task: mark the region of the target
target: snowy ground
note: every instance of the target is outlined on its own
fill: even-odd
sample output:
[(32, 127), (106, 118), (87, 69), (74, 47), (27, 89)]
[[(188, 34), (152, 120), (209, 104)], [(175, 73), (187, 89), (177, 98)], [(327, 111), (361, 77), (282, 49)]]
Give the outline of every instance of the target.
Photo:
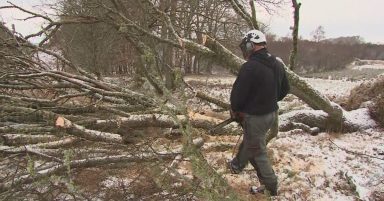
[(384, 61), (380, 60), (362, 60), (360, 61), (361, 65), (351, 65), (350, 68), (353, 69), (359, 70), (366, 69), (379, 69), (383, 70), (384, 68)]
[(363, 82), (362, 81), (358, 81), (338, 80), (334, 80), (330, 79), (326, 80), (317, 78), (304, 78), (310, 85), (316, 89), (321, 93), (328, 96), (329, 97), (340, 97), (349, 95), (350, 90), (359, 85)]
[[(279, 178), (279, 196), (273, 197), (273, 200), (384, 200), (384, 129), (375, 128), (347, 134), (333, 133), (321, 133), (317, 136), (313, 136), (300, 130), (295, 130), (288, 132), (281, 132), (268, 146), (275, 170)], [(229, 174), (225, 167), (225, 161), (232, 158), (233, 148), (239, 137), (224, 136), (226, 137), (211, 137), (206, 146), (218, 142), (230, 145), (230, 149), (206, 152), (207, 159), (229, 182), (235, 189), (246, 194), (250, 185), (258, 185), (253, 168), (249, 165), (244, 172), (239, 175)], [(361, 81), (334, 80), (328, 79), (305, 78), (313, 87), (333, 100), (349, 95), (350, 90), (361, 83)], [(188, 82), (198, 81), (203, 89), (209, 83), (216, 83), (206, 93), (228, 100), (229, 92), (235, 77), (187, 77)], [(366, 109), (361, 109), (349, 114), (354, 120), (363, 124), (372, 124), (372, 120), (367, 118)], [(295, 98), (290, 97), (288, 102), (280, 104), (284, 107), (292, 108), (292, 104), (302, 104)], [(248, 196), (249, 200), (258, 200), (261, 198)]]
[[(334, 80), (330, 79), (326, 80), (317, 78), (302, 78), (305, 80), (313, 87), (323, 94), (333, 96), (344, 96), (349, 95), (350, 90), (362, 83), (362, 81), (349, 81), (345, 79), (343, 80)], [(200, 84), (204, 86), (222, 86), (222, 88), (230, 90), (235, 78), (234, 76), (227, 76), (223, 77), (217, 76), (189, 76), (184, 79), (188, 82), (199, 81)], [(218, 90), (213, 92), (220, 93)]]

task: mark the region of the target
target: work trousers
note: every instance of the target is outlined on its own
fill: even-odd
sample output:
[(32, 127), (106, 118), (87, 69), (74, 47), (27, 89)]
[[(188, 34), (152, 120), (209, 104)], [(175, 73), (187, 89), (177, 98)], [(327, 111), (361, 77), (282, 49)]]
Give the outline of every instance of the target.
[(244, 131), (243, 139), (240, 145), (239, 150), (236, 156), (232, 161), (232, 164), (240, 170), (244, 169), (249, 161), (256, 171), (258, 177), (261, 184), (265, 185), (266, 189), (272, 192), (277, 192), (277, 178), (272, 167), (267, 155), (266, 144), (266, 134), (271, 127), (275, 119), (276, 112), (272, 112), (264, 115), (250, 115), (246, 114), (242, 122), (242, 126)]

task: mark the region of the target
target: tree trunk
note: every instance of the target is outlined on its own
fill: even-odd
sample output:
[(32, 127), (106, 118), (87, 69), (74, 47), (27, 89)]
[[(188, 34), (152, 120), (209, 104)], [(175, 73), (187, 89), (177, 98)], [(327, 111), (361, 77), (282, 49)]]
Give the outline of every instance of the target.
[[(148, 114), (146, 115), (132, 115), (129, 117), (125, 117), (113, 120), (110, 119), (106, 120), (100, 120), (89, 122), (84, 126), (92, 126), (93, 129), (106, 129), (104, 130), (119, 129), (115, 132), (122, 132), (128, 129), (153, 127), (166, 128), (179, 128), (179, 126), (172, 116), (168, 115), (158, 114)], [(214, 126), (222, 121), (222, 120), (215, 118), (202, 115), (195, 113), (190, 113), (188, 119), (191, 125), (195, 128), (210, 129)], [(238, 128), (235, 124), (231, 124), (217, 130), (216, 134), (239, 134)], [(184, 124), (188, 123), (186, 117), (181, 115), (176, 116), (181, 123)]]
[(291, 52), (289, 62), (290, 62), (289, 67), (292, 71), (294, 70), (296, 63), (297, 55), (298, 47), (297, 49), (298, 43), (298, 35), (299, 25), (299, 13), (301, 5), (301, 3), (297, 3), (297, 1), (296, 0), (292, 0), (292, 2), (294, 10), (294, 25), (293, 29), (292, 34), (293, 47)]
[[(165, 79), (165, 85), (167, 89), (172, 90), (176, 87), (174, 82), (175, 78), (173, 71), (174, 63), (174, 49), (173, 47), (166, 44), (163, 44), (163, 54), (161, 60), (162, 64), (161, 64)], [(170, 12), (170, 20), (173, 21), (175, 20), (175, 9), (176, 9), (174, 4), (175, 0), (161, 0), (160, 7), (163, 10), (167, 10), (165, 11)], [(162, 38), (171, 39), (172, 35), (169, 31), (166, 25), (163, 25), (162, 28), (161, 35), (162, 33)]]
[(9, 153), (19, 153), (25, 151), (26, 147), (33, 149), (37, 149), (41, 148), (50, 149), (58, 148), (64, 146), (68, 146), (75, 143), (79, 141), (79, 138), (72, 137), (68, 137), (60, 140), (45, 143), (41, 143), (30, 145), (16, 147), (4, 146), (0, 146), (0, 152)]
[(12, 146), (26, 144), (34, 144), (43, 142), (47, 142), (58, 139), (58, 137), (54, 135), (44, 134), (33, 135), (25, 134), (1, 134), (0, 136), (3, 140), (5, 145), (10, 145)]

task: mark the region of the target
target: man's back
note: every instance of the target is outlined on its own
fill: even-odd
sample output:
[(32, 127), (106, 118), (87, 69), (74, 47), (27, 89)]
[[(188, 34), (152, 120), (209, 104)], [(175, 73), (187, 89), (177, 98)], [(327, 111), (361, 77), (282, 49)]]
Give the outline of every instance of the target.
[[(277, 102), (282, 94), (280, 86), (286, 82), (285, 73), (274, 56), (270, 55), (266, 49), (261, 49), (250, 56), (249, 60), (241, 67), (239, 74), (233, 86), (231, 94), (231, 105), (233, 111), (241, 112), (253, 115), (260, 115), (269, 113), (277, 110), (278, 108)], [(286, 92), (282, 92), (284, 97), (288, 90), (285, 86), (284, 88)]]

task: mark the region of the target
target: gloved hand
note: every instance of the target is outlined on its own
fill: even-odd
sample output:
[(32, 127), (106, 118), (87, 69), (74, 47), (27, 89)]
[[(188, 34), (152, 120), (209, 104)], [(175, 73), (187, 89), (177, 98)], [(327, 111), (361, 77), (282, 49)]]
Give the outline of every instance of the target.
[(232, 110), (230, 110), (230, 114), (232, 119), (237, 122), (240, 123), (244, 120), (244, 118), (245, 114), (241, 112), (236, 112)]

